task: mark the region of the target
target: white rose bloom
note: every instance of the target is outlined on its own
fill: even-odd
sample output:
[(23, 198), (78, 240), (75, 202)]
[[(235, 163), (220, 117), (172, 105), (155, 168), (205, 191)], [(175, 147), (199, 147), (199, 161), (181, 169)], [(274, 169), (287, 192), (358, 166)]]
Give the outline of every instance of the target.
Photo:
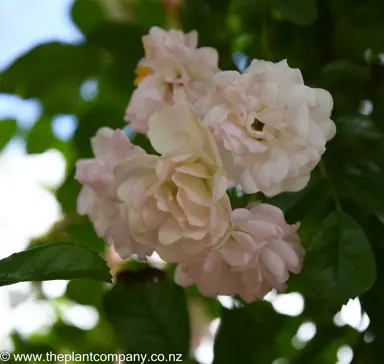
[(136, 242), (153, 247), (163, 260), (177, 262), (208, 247), (216, 245), (225, 240), (230, 224), (230, 202), (226, 193), (227, 181), (215, 143), (210, 132), (187, 106), (174, 105), (156, 113), (150, 118), (148, 136), (154, 148), (160, 155), (134, 154), (126, 158), (116, 166), (115, 173), (118, 186), (117, 195), (126, 205), (129, 230)]
[(332, 96), (326, 91), (305, 86), (300, 70), (290, 68), (285, 60), (277, 63), (254, 60), (244, 74), (234, 71), (218, 72), (214, 77), (215, 92), (198, 103), (198, 113), (204, 112), (204, 122), (209, 125), (221, 150), (223, 160), (234, 185), (240, 183), (246, 193), (255, 193), (260, 191), (271, 197), (285, 191), (298, 191), (304, 188), (309, 180), (311, 171), (319, 162), (327, 141), (334, 137), (336, 130), (335, 125), (330, 118), (333, 105)]

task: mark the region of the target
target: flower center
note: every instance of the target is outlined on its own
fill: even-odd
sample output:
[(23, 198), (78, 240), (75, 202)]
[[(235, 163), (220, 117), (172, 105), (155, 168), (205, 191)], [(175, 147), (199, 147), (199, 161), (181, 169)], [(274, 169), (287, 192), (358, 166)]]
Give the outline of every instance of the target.
[(255, 131), (263, 131), (264, 126), (265, 124), (260, 121), (261, 120), (255, 119), (251, 126), (251, 128)]
[(141, 66), (137, 67), (135, 71), (136, 75), (136, 78), (134, 82), (134, 83), (137, 87), (138, 85), (144, 78), (153, 73), (153, 71), (151, 68), (147, 67), (139, 67)]

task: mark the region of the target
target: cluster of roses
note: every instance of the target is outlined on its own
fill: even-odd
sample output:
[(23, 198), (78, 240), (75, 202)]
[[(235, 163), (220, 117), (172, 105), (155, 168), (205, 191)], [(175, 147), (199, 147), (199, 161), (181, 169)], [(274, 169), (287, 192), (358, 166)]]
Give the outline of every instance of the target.
[(197, 32), (186, 34), (176, 30), (165, 31), (154, 26), (143, 39), (145, 54), (137, 69), (136, 89), (126, 110), (126, 119), (134, 131), (146, 134), (158, 155), (147, 154), (143, 149), (132, 144), (122, 130), (100, 129), (91, 142), (96, 159), (80, 160), (77, 164), (76, 179), (84, 186), (78, 199), (78, 212), (90, 218), (99, 236), (112, 244), (121, 257), (136, 256), (143, 260), (155, 251), (166, 261), (178, 263), (174, 280), (182, 286), (196, 284), (200, 291), (207, 296), (226, 295), (238, 295), (249, 302), (262, 297), (273, 288), (283, 290), (290, 273), (300, 272), (304, 252), (297, 233), (299, 224), (288, 225), (280, 208), (260, 203), (250, 207), (232, 210), (226, 190), (240, 185), (246, 194), (261, 192), (270, 197), (285, 191), (297, 191), (303, 189), (309, 181), (311, 171), (319, 162), (327, 141), (335, 135), (335, 125), (330, 119), (333, 102), (331, 95), (326, 91), (305, 86), (300, 71), (289, 67), (286, 61), (275, 63), (255, 59), (244, 73), (219, 70), (217, 51), (211, 48), (197, 48)]

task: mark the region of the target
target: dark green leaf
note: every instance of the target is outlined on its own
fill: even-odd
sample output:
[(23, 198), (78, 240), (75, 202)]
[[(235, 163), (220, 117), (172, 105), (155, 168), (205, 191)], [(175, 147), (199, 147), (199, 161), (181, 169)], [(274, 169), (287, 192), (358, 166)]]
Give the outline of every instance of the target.
[(316, 0), (273, 0), (272, 4), (276, 10), (278, 10), (282, 13), (284, 17), (290, 21), (299, 25), (307, 25), (315, 21), (317, 17), (317, 11)]
[(132, 139), (132, 143), (139, 146), (143, 148), (147, 153), (156, 155), (158, 154), (153, 147), (150, 141), (145, 134), (136, 134)]
[(232, 209), (243, 208), (247, 206), (252, 203), (261, 202), (261, 198), (258, 194), (254, 194), (250, 195), (246, 194), (241, 190), (237, 190), (236, 188), (232, 188), (227, 190), (227, 194), (230, 200), (231, 205)]
[(376, 267), (373, 253), (369, 242), (362, 229), (357, 222), (344, 212), (336, 211), (327, 217), (320, 226), (309, 247), (307, 248), (308, 252), (300, 278), (306, 281), (311, 292), (327, 301), (328, 303), (338, 305), (358, 296), (367, 291), (374, 284), (376, 273)]
[(342, 86), (346, 82), (350, 82), (351, 80), (355, 82), (360, 82), (365, 79), (369, 76), (369, 71), (367, 67), (363, 67), (357, 63), (351, 60), (345, 59), (339, 59), (326, 64), (321, 71), (320, 76), (320, 80), (321, 84), (327, 87), (338, 85)]
[(347, 59), (336, 59), (326, 64), (316, 78), (317, 86), (328, 90), (331, 94), (334, 100), (335, 109), (342, 112), (342, 115), (356, 113), (362, 100), (367, 97), (366, 88), (369, 81), (370, 71), (368, 67)]
[[(69, 173), (65, 181), (62, 185), (57, 192), (57, 198), (63, 208), (64, 212), (76, 214), (76, 203), (77, 197), (81, 190), (81, 184), (77, 182), (74, 178), (75, 172), (75, 167)], [(85, 143), (89, 143), (88, 141)]]
[(104, 307), (105, 311), (126, 351), (132, 353), (181, 353), (185, 359), (189, 349), (189, 321), (185, 295), (183, 289), (172, 282), (167, 280), (164, 273), (155, 269), (149, 269), (144, 271), (132, 272), (127, 271), (120, 274), (116, 286), (105, 296)]
[[(366, 294), (362, 295), (361, 300), (363, 310), (366, 311), (370, 319), (370, 325), (368, 330), (369, 334), (374, 336), (374, 341), (368, 346), (364, 345), (359, 349), (367, 349), (372, 350), (371, 355), (381, 359), (382, 349), (384, 345), (384, 333), (383, 329), (384, 325), (384, 316), (382, 313), (382, 309), (384, 305), (384, 267), (382, 263), (384, 258), (384, 225), (374, 217), (371, 217), (365, 221), (364, 228), (373, 246), (376, 260), (377, 270), (377, 278), (373, 287)], [(367, 362), (380, 363), (380, 359), (376, 361), (372, 360)], [(356, 363), (364, 364), (365, 360), (363, 360)], [(367, 356), (362, 353), (363, 359)]]
[(269, 302), (257, 302), (242, 308), (238, 308), (230, 310), (224, 309), (219, 329), (214, 346), (214, 364), (253, 363), (270, 363), (279, 355), (268, 338), (273, 337), (281, 330), (287, 318), (276, 313)]
[(303, 219), (320, 207), (325, 204), (331, 192), (330, 183), (320, 173), (319, 169), (312, 172), (311, 178), (307, 186), (303, 190), (296, 192), (285, 192), (271, 198), (265, 199), (267, 203), (277, 206), (283, 210), (286, 218), (289, 223), (295, 223)]
[[(339, 150), (334, 150), (327, 159), (327, 169), (332, 179), (332, 184), (334, 192), (343, 200), (342, 203), (351, 202), (355, 202), (359, 208), (358, 212), (363, 213), (384, 213), (384, 192), (383, 188), (384, 182), (384, 175), (379, 167), (374, 162), (381, 163), (379, 154), (373, 162), (374, 150), (370, 151), (368, 147), (363, 149), (358, 148), (354, 156), (352, 146), (345, 150), (345, 155), (340, 155), (339, 151), (344, 152), (343, 144), (339, 144)], [(367, 142), (368, 146), (375, 144), (373, 141)], [(346, 158), (353, 159), (349, 164)], [(370, 160), (367, 156), (371, 156)]]
[(315, 234), (319, 227), (319, 222), (323, 221), (329, 214), (330, 212), (334, 211), (334, 203), (332, 199), (328, 199), (324, 205), (315, 210), (307, 216), (304, 219), (300, 220), (300, 227), (298, 232), (301, 239), (301, 242), (305, 249), (310, 245), (313, 239)]
[(382, 20), (382, 16), (384, 9), (384, 4), (380, 1), (371, 0), (364, 2), (352, 2), (348, 0), (329, 1), (329, 6), (331, 13), (332, 19), (339, 19), (333, 22), (332, 37), (334, 48), (336, 53), (357, 60), (361, 60), (364, 53), (367, 49), (379, 53), (384, 50), (384, 28)]
[(8, 119), (6, 120), (1, 120), (0, 123), (0, 151), (5, 147), (15, 133), (17, 129), (17, 124), (16, 120)]
[(337, 180), (336, 189), (339, 196), (343, 198), (347, 198), (355, 201), (362, 207), (371, 213), (377, 213), (384, 214), (384, 179), (382, 175), (378, 175), (376, 176), (372, 174), (368, 175), (360, 175), (346, 174)]
[[(222, 69), (231, 69), (235, 68), (231, 59), (232, 55), (230, 37), (230, 30), (227, 24), (227, 16), (222, 11), (218, 11), (217, 3), (214, 7), (209, 5), (206, 0), (182, 0), (180, 8), (180, 18), (182, 25), (183, 31), (190, 31), (194, 30), (198, 31), (199, 37), (199, 47), (207, 46), (216, 48), (220, 56), (219, 59), (219, 67)], [(217, 0), (213, 0), (216, 4)]]
[(44, 152), (48, 149), (54, 144), (55, 138), (52, 132), (51, 121), (50, 117), (41, 117), (35, 124), (29, 134), (27, 138), (27, 152), (30, 154), (39, 154)]
[(384, 136), (377, 127), (373, 120), (366, 116), (362, 115), (354, 115), (356, 116), (344, 117), (336, 119), (337, 133), (341, 135), (353, 138), (360, 138), (365, 140), (372, 141), (383, 140)]
[(79, 126), (76, 131), (74, 135), (74, 143), (77, 149), (79, 154), (79, 158), (92, 158), (94, 157), (91, 145), (91, 140), (96, 134), (99, 128), (103, 127), (116, 128), (124, 126), (123, 121), (123, 113), (118, 117), (112, 113), (111, 114), (110, 110), (99, 106), (95, 106), (95, 107), (85, 112), (79, 118)]
[[(86, 247), (92, 251), (98, 253), (102, 253), (105, 249), (105, 241), (96, 235), (95, 229), (88, 217), (80, 217), (77, 221), (69, 226), (68, 225), (67, 231), (69, 239), (70, 240), (78, 244)], [(77, 196), (72, 197), (72, 199), (76, 200)]]
[(94, 47), (100, 48), (104, 51), (105, 57), (104, 67), (98, 78), (98, 96), (95, 101), (100, 109), (107, 111), (106, 116), (102, 110), (103, 121), (108, 120), (108, 125), (116, 125), (116, 127), (121, 127), (125, 124), (123, 120), (125, 110), (127, 106), (134, 88), (135, 70), (137, 64), (144, 55), (144, 51), (141, 38), (145, 33), (141, 27), (130, 24), (106, 23), (92, 31), (87, 38), (87, 42)]
[(110, 273), (105, 261), (96, 254), (81, 246), (68, 243), (57, 243), (37, 247), (18, 253), (16, 253), (0, 261), (0, 286), (3, 286), (28, 281), (65, 280), (85, 278), (107, 282), (111, 281)]
[(79, 90), (82, 83), (86, 80), (93, 77), (99, 69), (100, 65), (99, 53), (93, 49), (85, 45), (73, 45), (54, 42), (38, 46), (18, 59), (7, 69), (1, 75), (0, 92), (4, 92), (17, 94), (25, 98), (37, 98), (42, 102), (46, 112), (52, 114), (62, 113), (67, 114), (73, 113), (78, 107), (81, 100)]
[(153, 0), (133, 0), (130, 5), (130, 10), (132, 13), (132, 21), (136, 22), (148, 29), (153, 26), (166, 27), (166, 13), (164, 3), (159, 1)]
[(107, 7), (103, 4), (101, 0), (86, 1), (82, 0), (76, 0), (73, 5), (71, 10), (72, 18), (74, 22), (81, 31), (85, 34), (89, 33), (96, 28), (102, 23), (108, 19), (106, 12)]
[(66, 294), (68, 298), (80, 304), (84, 305), (97, 306), (97, 307), (101, 304), (104, 291), (102, 283), (97, 281), (87, 280), (82, 280), (74, 280), (68, 283)]

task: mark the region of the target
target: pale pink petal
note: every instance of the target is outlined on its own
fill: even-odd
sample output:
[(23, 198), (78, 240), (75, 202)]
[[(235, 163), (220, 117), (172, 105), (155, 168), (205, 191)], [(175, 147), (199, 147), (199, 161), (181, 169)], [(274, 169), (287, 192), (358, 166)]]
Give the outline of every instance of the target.
[(241, 184), (245, 193), (249, 194), (250, 193), (255, 193), (259, 192), (259, 189), (256, 184), (255, 181), (250, 172), (249, 169), (245, 169), (241, 175)]
[(255, 240), (253, 236), (243, 231), (236, 230), (232, 232), (231, 236), (235, 239), (237, 243), (243, 247), (243, 248), (253, 252), (257, 250), (260, 246)]
[(284, 241), (282, 240), (271, 240), (273, 241), (269, 242), (268, 247), (275, 251), (284, 261), (288, 270), (292, 272), (296, 272), (296, 273), (300, 271), (301, 265), (300, 259), (292, 247)]
[(218, 62), (218, 53), (216, 49), (208, 47), (203, 47), (196, 50), (197, 55), (200, 59), (200, 61), (211, 69), (215, 71), (219, 71), (217, 66)]
[(266, 247), (260, 253), (260, 262), (262, 262), (268, 271), (276, 277), (277, 281), (282, 283), (286, 281), (288, 277), (288, 273), (286, 270), (285, 264), (282, 258), (276, 253), (272, 250)]
[(259, 203), (251, 207), (249, 211), (255, 218), (273, 223), (283, 229), (287, 224), (285, 220), (283, 211), (279, 208), (276, 206), (269, 204)]
[(90, 188), (86, 186), (84, 186), (81, 190), (81, 191), (77, 199), (77, 212), (81, 215), (86, 215), (87, 213), (91, 208), (94, 200), (96, 196), (95, 195), (94, 191)]
[(249, 209), (243, 208), (239, 208), (232, 211), (232, 218), (233, 220), (236, 224), (243, 220), (246, 220), (250, 218), (251, 216), (251, 212)]
[(175, 282), (179, 285), (183, 287), (187, 287), (193, 284), (193, 281), (189, 275), (184, 270), (182, 264), (178, 264), (175, 273)]
[(201, 163), (193, 163), (191, 164), (186, 164), (175, 168), (176, 171), (187, 174), (197, 177), (204, 178), (210, 178), (211, 176), (210, 172), (209, 171), (205, 165)]
[(202, 180), (198, 178), (193, 176), (189, 176), (178, 172), (175, 172), (172, 177), (173, 182), (181, 189), (182, 188), (184, 190), (187, 197), (189, 199), (193, 202), (205, 206), (211, 206), (212, 197), (209, 192), (206, 185)]
[(220, 250), (220, 253), (223, 257), (227, 263), (233, 266), (246, 267), (252, 258), (254, 253), (250, 250), (249, 250), (244, 246), (234, 239), (233, 238), (229, 238)]
[(239, 225), (242, 230), (254, 236), (256, 241), (260, 242), (272, 239), (277, 237), (282, 234), (277, 230), (277, 226), (266, 221), (250, 220), (252, 221), (246, 221)]
[(182, 236), (182, 230), (180, 226), (177, 221), (173, 218), (170, 218), (160, 227), (159, 232), (159, 241), (161, 244), (168, 245), (172, 244), (179, 240)]
[(228, 189), (228, 183), (227, 179), (224, 175), (218, 174), (216, 174), (213, 178), (212, 184), (213, 186), (213, 199), (214, 201), (218, 201), (220, 199), (226, 194), (226, 190)]
[(188, 107), (179, 105), (176, 105), (172, 107), (166, 107), (152, 116), (151, 117), (148, 122), (149, 126), (148, 136), (154, 149), (161, 154), (169, 153), (185, 146), (187, 138), (193, 140), (198, 145), (202, 143), (201, 136), (201, 127)]
[(165, 213), (157, 208), (157, 204), (155, 199), (149, 199), (143, 206), (142, 213), (142, 217), (144, 222), (147, 226), (156, 228), (164, 224), (168, 216), (169, 215)]
[(189, 224), (196, 226), (204, 226), (208, 224), (209, 220), (209, 208), (196, 204), (187, 198), (186, 192), (182, 189), (178, 190), (176, 198), (178, 203), (183, 210)]
[(111, 141), (114, 131), (109, 128), (105, 127), (99, 129), (96, 134), (95, 137), (91, 138), (91, 143), (94, 155), (95, 155), (96, 159), (100, 159), (100, 160), (104, 161), (111, 152), (112, 150), (113, 145)]
[(207, 225), (201, 227), (199, 226), (195, 226), (187, 224), (183, 224), (182, 229), (182, 235), (184, 238), (188, 238), (194, 240), (200, 240), (204, 238), (207, 234), (209, 230), (209, 226)]

